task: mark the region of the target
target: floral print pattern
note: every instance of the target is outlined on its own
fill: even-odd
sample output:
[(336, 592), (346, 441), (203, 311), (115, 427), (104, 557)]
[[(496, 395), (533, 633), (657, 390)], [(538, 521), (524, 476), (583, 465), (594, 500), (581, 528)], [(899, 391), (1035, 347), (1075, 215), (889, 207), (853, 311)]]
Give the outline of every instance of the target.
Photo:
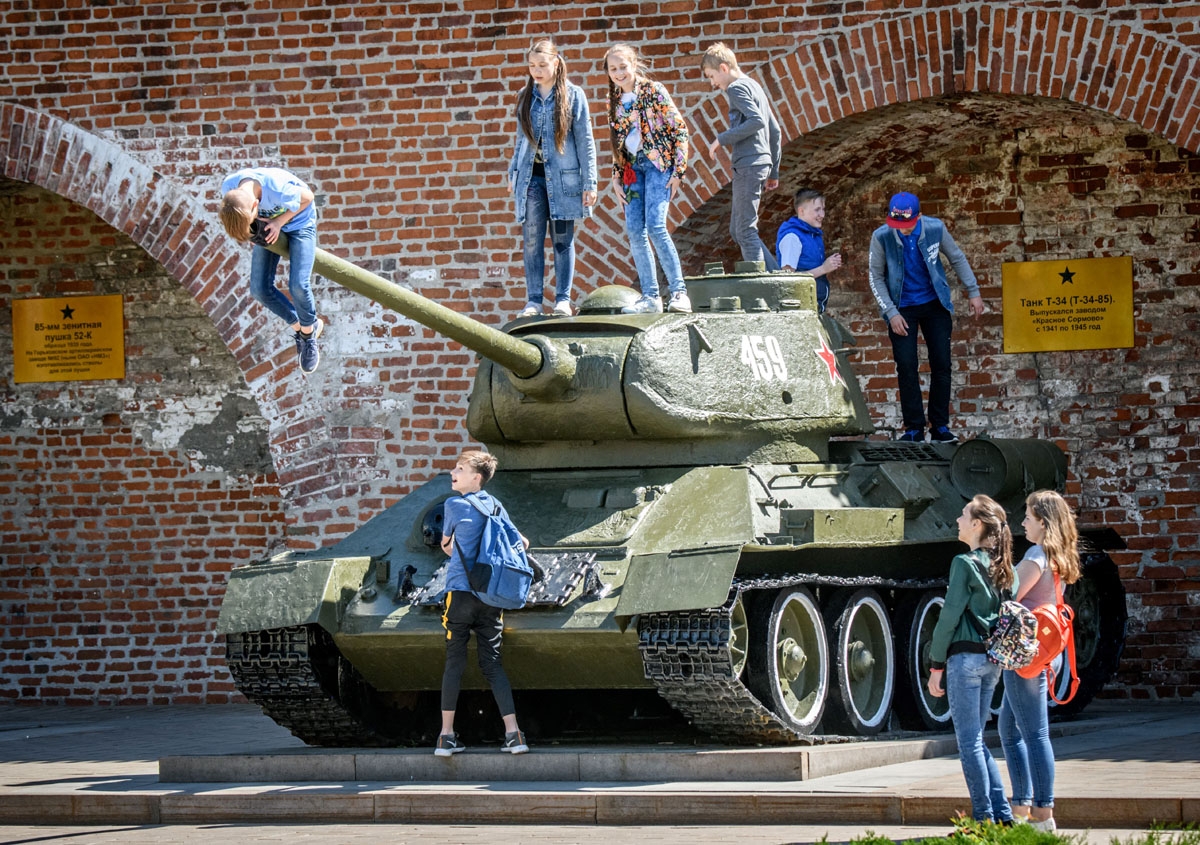
[(686, 171), (689, 151), (689, 134), (685, 121), (663, 85), (657, 82), (639, 78), (634, 87), (635, 99), (631, 108), (626, 109), (619, 101), (612, 106), (609, 117), (616, 140), (614, 147), (614, 179), (622, 179), (626, 167), (633, 165), (625, 143), (634, 125), (634, 120), (638, 120), (642, 141), (642, 151), (646, 157), (660, 172), (673, 171), (674, 176), (682, 177)]

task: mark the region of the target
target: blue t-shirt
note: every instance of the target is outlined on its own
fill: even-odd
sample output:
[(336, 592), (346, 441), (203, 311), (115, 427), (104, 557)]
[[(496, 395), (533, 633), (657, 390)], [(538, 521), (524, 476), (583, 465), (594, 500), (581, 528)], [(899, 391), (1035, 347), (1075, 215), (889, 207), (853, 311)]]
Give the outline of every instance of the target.
[(934, 300), (937, 296), (919, 241), (922, 229), (921, 222), (919, 221), (910, 235), (899, 234), (903, 248), (905, 275), (900, 300), (897, 306), (901, 308), (919, 306)]
[[(279, 168), (248, 168), (237, 171), (225, 179), (221, 188), (222, 195), (234, 189), (244, 180), (252, 180), (260, 185), (262, 193), (259, 203), (258, 219), (269, 220), (286, 212), (299, 210), (302, 203), (301, 191), (307, 187), (304, 182), (289, 172)], [(281, 231), (286, 233), (302, 230), (312, 222), (315, 216), (314, 203), (310, 204), (298, 213), (282, 227)]]
[[(460, 546), (467, 558), (474, 560), (478, 555), (485, 518), (464, 496), (454, 496), (444, 502), (443, 537), (455, 536), (448, 564), (446, 591), (470, 591), (470, 586), (466, 571), (459, 553)], [(472, 494), (487, 512), (492, 513), (498, 505), (502, 514), (507, 513), (496, 499), (483, 490)]]

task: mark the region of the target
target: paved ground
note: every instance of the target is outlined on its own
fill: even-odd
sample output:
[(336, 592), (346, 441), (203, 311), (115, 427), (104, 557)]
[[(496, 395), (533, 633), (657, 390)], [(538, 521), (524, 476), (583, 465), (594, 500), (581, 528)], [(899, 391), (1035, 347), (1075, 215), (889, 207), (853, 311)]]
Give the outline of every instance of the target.
[[(453, 759), (459, 780), (398, 782), (344, 780), (283, 782), (161, 783), (157, 760), (180, 755), (298, 755), (321, 766), (331, 752), (307, 748), (250, 706), (147, 708), (0, 708), (0, 826), (0, 843), (340, 842), (385, 841), (492, 843), (499, 841), (607, 843), (633, 838), (651, 843), (782, 842), (847, 841), (869, 829), (899, 840), (946, 833), (953, 811), (968, 806), (956, 756), (940, 756), (802, 780), (740, 781), (719, 780), (505, 781), (470, 775), (500, 756), (494, 749), (474, 749)], [(1096, 703), (1079, 720), (1056, 727), (1058, 817), (1063, 828), (1080, 832), (1097, 845), (1115, 836), (1125, 839), (1154, 821), (1200, 823), (1200, 704)], [(878, 742), (838, 746), (844, 767), (877, 751)], [(543, 767), (554, 757), (551, 748), (503, 761)]]
[[(598, 845), (635, 842), (639, 845), (699, 845), (703, 843), (730, 843), (762, 845), (789, 845), (793, 843), (845, 843), (864, 834), (863, 827), (827, 825), (817, 826), (754, 825), (732, 826), (622, 826), (618, 827), (576, 826), (361, 825), (253, 826), (231, 825), (86, 828), (48, 827), (0, 828), (0, 842), (6, 845), (58, 843), (65, 845), (238, 845), (245, 843), (285, 843), (289, 845), (381, 845), (499, 845), (503, 843)], [(874, 832), (899, 841), (944, 836), (949, 827), (894, 826), (874, 828)], [(1116, 829), (1079, 832), (1079, 839), (1089, 845), (1109, 845), (1116, 840), (1124, 844), (1141, 838), (1136, 830)]]

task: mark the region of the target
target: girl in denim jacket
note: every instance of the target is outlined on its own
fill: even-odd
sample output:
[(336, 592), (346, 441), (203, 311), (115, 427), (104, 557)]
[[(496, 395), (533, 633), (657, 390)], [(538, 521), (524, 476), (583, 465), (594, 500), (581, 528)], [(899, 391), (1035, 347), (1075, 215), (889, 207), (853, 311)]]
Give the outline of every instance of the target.
[(658, 286), (654, 252), (658, 255), (670, 292), (670, 312), (691, 312), (691, 303), (687, 295), (678, 254), (666, 226), (670, 201), (678, 194), (687, 165), (690, 140), (685, 122), (664, 86), (647, 78), (637, 51), (627, 44), (616, 44), (608, 50), (603, 61), (610, 80), (608, 114), (613, 148), (613, 185), (624, 209), (626, 228), (643, 296), (636, 302), (622, 309), (626, 313), (661, 313), (663, 309)]
[(567, 81), (565, 64), (552, 40), (535, 41), (528, 54), (529, 78), (518, 99), (515, 151), (508, 170), (509, 192), (515, 196), (517, 219), (523, 224), (524, 260), (528, 303), (519, 316), (534, 316), (542, 313), (545, 263), (544, 242), (549, 227), (554, 254), (555, 294), (554, 315), (570, 317), (574, 267), (574, 221), (589, 216), (597, 198), (597, 165), (589, 112), (583, 90)]

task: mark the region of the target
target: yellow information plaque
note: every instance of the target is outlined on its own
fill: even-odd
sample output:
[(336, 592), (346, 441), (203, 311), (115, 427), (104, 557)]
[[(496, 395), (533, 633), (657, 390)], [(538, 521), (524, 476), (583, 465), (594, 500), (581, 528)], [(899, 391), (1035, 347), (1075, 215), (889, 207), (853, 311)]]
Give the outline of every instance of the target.
[(21, 383), (125, 378), (124, 320), (122, 296), (118, 294), (17, 300), (13, 302), (13, 340), (14, 382)]
[(1131, 256), (1004, 263), (1002, 269), (1003, 303), (1003, 352), (1010, 353), (1132, 347), (1133, 343), (1133, 277)]

